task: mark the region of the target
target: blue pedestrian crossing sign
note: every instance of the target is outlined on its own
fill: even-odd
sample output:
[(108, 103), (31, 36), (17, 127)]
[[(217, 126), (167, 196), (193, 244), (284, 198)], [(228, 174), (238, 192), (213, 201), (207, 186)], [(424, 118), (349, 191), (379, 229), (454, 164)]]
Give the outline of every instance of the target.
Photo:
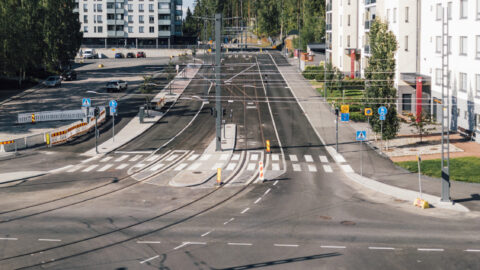
[(367, 140), (366, 131), (364, 130), (359, 130), (361, 131), (356, 131), (356, 141), (365, 141)]
[(378, 108), (378, 114), (381, 115), (386, 115), (388, 111), (386, 107), (382, 106)]
[(117, 113), (117, 111), (116, 107), (110, 107), (110, 115), (113, 115)]
[(82, 101), (82, 107), (91, 107), (91, 99), (89, 98), (83, 98)]
[(349, 113), (341, 113), (341, 121), (344, 122), (348, 122), (349, 120)]
[(112, 100), (109, 102), (109, 106), (112, 107), (116, 108), (117, 106), (118, 105), (116, 100)]
[(384, 121), (386, 120), (386, 116), (384, 115), (380, 115), (379, 118), (379, 120)]

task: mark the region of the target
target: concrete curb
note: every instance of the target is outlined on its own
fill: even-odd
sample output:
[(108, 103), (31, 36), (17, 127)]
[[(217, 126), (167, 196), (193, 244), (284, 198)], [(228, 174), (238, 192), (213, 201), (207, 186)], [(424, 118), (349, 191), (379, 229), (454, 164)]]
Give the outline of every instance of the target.
[(32, 171), (32, 172), (12, 173), (10, 173), (0, 174), (0, 184), (8, 183), (13, 182), (25, 180), (36, 177), (45, 175), (49, 172), (37, 171)]
[[(272, 56), (269, 53), (283, 78), (289, 87), (290, 91), (302, 110), (317, 136), (326, 147), (327, 151), (330, 155), (341, 168), (345, 175), (351, 180), (365, 187), (370, 189), (398, 199), (405, 200), (413, 203), (414, 199), (419, 197), (417, 192), (385, 184), (369, 178), (363, 177), (351, 171), (351, 166), (349, 171), (345, 167), (341, 166), (345, 161), (342, 155), (338, 154), (333, 148), (327, 146), (325, 140), (321, 137), (319, 132), (315, 128), (308, 114), (305, 110), (295, 93), (292, 87), (278, 67)], [(463, 212), (469, 212), (470, 210), (466, 207), (460, 204), (442, 203), (439, 197), (427, 194), (423, 194), (423, 199), (427, 200), (432, 206), (439, 208)]]

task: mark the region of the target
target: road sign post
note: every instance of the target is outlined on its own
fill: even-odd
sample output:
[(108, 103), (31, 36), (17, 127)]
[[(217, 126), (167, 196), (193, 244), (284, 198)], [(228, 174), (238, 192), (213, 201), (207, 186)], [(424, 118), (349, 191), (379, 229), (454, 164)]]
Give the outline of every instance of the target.
[(420, 199), (422, 199), (422, 193), (421, 176), (421, 157), (419, 152), (417, 155), (418, 171), (419, 188), (420, 195)]
[(339, 118), (338, 120), (339, 113), (339, 109), (337, 108), (335, 108), (335, 112), (336, 118), (335, 117), (336, 131), (336, 149), (337, 153), (339, 151), (338, 146), (338, 124)]
[(366, 141), (367, 139), (367, 134), (365, 130), (358, 130), (360, 131), (356, 131), (356, 140), (360, 142), (360, 152), (361, 158), (360, 156), (361, 162), (361, 176), (363, 176), (363, 141)]
[(110, 115), (112, 115), (112, 137), (113, 143), (115, 140), (115, 115), (117, 111), (117, 106), (118, 104), (116, 100), (112, 100), (109, 102), (110, 110)]
[(96, 106), (94, 110), (95, 122), (95, 144), (96, 154), (99, 154), (98, 147), (98, 130), (97, 126), (98, 122), (99, 108), (97, 107)]
[(382, 106), (378, 108), (378, 113), (380, 117), (379, 118), (381, 122), (381, 149), (379, 150), (383, 151), (383, 121), (387, 120), (386, 119), (386, 115), (388, 112), (387, 108), (384, 106)]

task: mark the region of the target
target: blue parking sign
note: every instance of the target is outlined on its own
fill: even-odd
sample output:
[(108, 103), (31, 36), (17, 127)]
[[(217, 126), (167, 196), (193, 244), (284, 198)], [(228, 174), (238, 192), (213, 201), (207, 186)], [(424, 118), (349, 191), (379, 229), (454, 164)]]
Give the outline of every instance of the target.
[(341, 113), (341, 121), (344, 122), (348, 122), (349, 120), (349, 113)]
[(388, 111), (386, 107), (384, 106), (382, 106), (378, 108), (378, 114), (381, 115), (386, 115)]
[(116, 108), (117, 106), (118, 105), (116, 100), (112, 100), (109, 102), (109, 106), (112, 107)]
[(384, 121), (386, 120), (386, 116), (384, 115), (380, 115), (379, 118), (379, 120)]

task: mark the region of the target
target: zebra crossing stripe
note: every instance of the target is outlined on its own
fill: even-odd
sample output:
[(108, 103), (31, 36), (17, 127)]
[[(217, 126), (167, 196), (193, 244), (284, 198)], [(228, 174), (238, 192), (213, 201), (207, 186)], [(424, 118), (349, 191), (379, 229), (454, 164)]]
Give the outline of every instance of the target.
[(81, 171), (84, 172), (89, 172), (96, 168), (97, 167), (99, 166), (97, 165), (92, 165), (88, 167)]
[(74, 172), (78, 170), (83, 167), (82, 165), (78, 165), (74, 167), (66, 171), (70, 173), (73, 172)]
[(280, 167), (278, 163), (273, 163), (272, 166), (272, 170), (275, 171), (280, 171)]
[(350, 165), (341, 165), (342, 169), (346, 172), (348, 173), (352, 173), (354, 172)]
[(146, 159), (147, 162), (150, 162), (155, 160), (160, 156), (158, 155), (153, 155)]
[(197, 159), (200, 155), (198, 154), (194, 154), (188, 158), (188, 161), (192, 161)]
[(103, 163), (104, 162), (110, 161), (109, 160), (113, 158), (110, 156), (108, 156), (103, 159), (99, 161)]
[(333, 171), (330, 165), (323, 165), (323, 167), (325, 171), (325, 172), (330, 173), (334, 172)]
[(210, 169), (214, 170), (218, 170), (217, 169), (222, 167), (222, 163), (215, 163), (213, 167)]
[(323, 163), (328, 163), (328, 160), (326, 156), (318, 156), (320, 157), (320, 161)]
[(229, 155), (227, 154), (221, 154), (220, 159), (222, 161), (226, 161), (228, 159)]
[(234, 161), (238, 161), (240, 159), (240, 155), (239, 154), (235, 154), (232, 156), (232, 160)]
[(172, 161), (178, 157), (178, 155), (176, 154), (174, 154), (170, 156), (165, 160), (168, 161)]
[(308, 165), (308, 168), (310, 172), (317, 172), (317, 169), (315, 165)]
[(107, 170), (113, 166), (113, 164), (108, 164), (103, 167), (97, 170), (98, 172), (102, 172)]
[(291, 161), (293, 162), (297, 162), (298, 160), (297, 156), (295, 155), (289, 155)]
[(116, 159), (115, 162), (120, 162), (128, 158), (130, 156), (128, 155), (122, 155), (122, 156)]
[(301, 171), (301, 168), (299, 164), (292, 164), (293, 170), (296, 171)]
[(272, 161), (279, 161), (279, 155), (277, 154), (273, 154), (272, 157)]
[(188, 165), (187, 163), (183, 163), (179, 165), (173, 170), (176, 171), (180, 171), (184, 169), (184, 168), (188, 166)]
[(128, 163), (124, 163), (122, 164), (117, 167), (116, 166), (116, 170), (121, 170), (125, 168), (129, 165)]
[(258, 154), (252, 154), (250, 159), (253, 161), (259, 160), (258, 159)]
[(205, 161), (209, 159), (211, 156), (211, 154), (206, 154), (202, 155), (200, 159), (201, 161)]
[(231, 171), (235, 168), (237, 164), (235, 163), (229, 163), (226, 169), (224, 170), (229, 171)]
[(134, 162), (138, 160), (143, 156), (141, 155), (136, 155), (136, 156), (129, 160), (129, 161)]
[(165, 165), (162, 163), (159, 164), (157, 164), (150, 168), (150, 171), (156, 171)]
[(247, 171), (254, 171), (256, 166), (256, 163), (249, 163), (247, 167)]
[(199, 168), (200, 166), (201, 168), (202, 163), (198, 162), (193, 164), (187, 169), (190, 170), (195, 170)]
[(311, 155), (305, 155), (304, 157), (307, 163), (308, 162), (313, 162), (313, 159)]

